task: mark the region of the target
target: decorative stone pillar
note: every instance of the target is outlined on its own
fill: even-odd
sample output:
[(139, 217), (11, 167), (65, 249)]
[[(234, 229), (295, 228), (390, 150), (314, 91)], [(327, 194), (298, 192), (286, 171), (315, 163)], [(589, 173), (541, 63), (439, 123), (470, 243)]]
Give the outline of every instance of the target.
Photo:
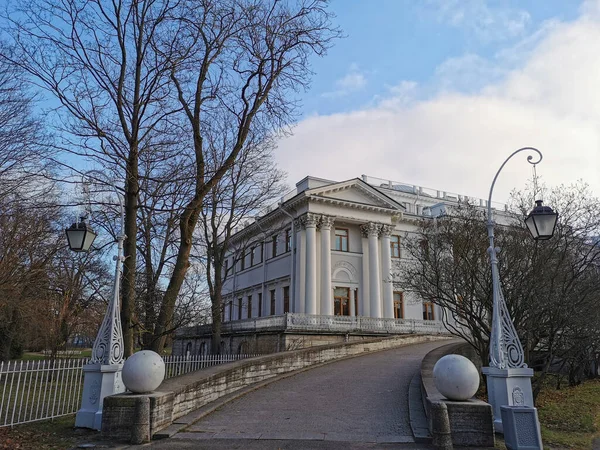
[(362, 242), (362, 283), (359, 310), (358, 314), (365, 317), (370, 317), (369, 280), (369, 258), (368, 235), (368, 230), (363, 226), (361, 226)]
[(383, 318), (394, 318), (393, 301), (393, 287), (391, 269), (391, 256), (390, 237), (395, 227), (391, 225), (382, 225), (381, 230), (381, 258), (383, 297)]
[(321, 238), (321, 302), (320, 315), (333, 315), (332, 281), (331, 278), (331, 228), (334, 222), (334, 217), (324, 215), (321, 218), (320, 224)]
[(362, 226), (366, 231), (368, 236), (369, 260), (369, 290), (370, 316), (374, 318), (381, 318), (380, 280), (381, 280), (379, 265), (379, 243), (378, 238), (381, 227), (381, 225), (373, 222), (367, 224)]
[(316, 240), (316, 228), (319, 217), (312, 213), (308, 213), (303, 218), (304, 222), (306, 237), (305, 292), (305, 308), (306, 314), (317, 314), (317, 275)]
[(296, 263), (295, 300), (294, 311), (292, 312), (302, 313), (306, 312), (305, 301), (306, 253), (306, 234), (303, 220), (295, 219), (295, 230), (297, 230), (297, 246), (298, 252), (293, 252), (292, 257), (297, 258)]

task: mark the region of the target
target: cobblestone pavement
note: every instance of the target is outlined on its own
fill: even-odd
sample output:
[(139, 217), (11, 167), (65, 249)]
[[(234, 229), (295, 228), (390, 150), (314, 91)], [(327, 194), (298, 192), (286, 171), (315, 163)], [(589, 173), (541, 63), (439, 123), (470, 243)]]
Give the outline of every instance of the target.
[(430, 447), (414, 443), (409, 424), (408, 411), (408, 387), (412, 377), (419, 369), (422, 358), (431, 350), (441, 345), (447, 345), (447, 340), (403, 347), (336, 362), (280, 380), (228, 403), (167, 441), (159, 441), (149, 445), (154, 448), (191, 448), (214, 449), (238, 448), (257, 449), (360, 449), (391, 448), (416, 449)]

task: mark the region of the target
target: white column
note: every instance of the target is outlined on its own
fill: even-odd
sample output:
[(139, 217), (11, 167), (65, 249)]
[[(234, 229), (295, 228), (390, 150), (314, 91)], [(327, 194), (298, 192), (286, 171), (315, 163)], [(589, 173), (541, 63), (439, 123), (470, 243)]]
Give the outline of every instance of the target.
[(391, 256), (390, 237), (394, 227), (390, 225), (383, 225), (381, 229), (381, 258), (383, 297), (383, 318), (394, 318), (393, 303), (393, 288), (391, 268)]
[(369, 258), (368, 235), (368, 231), (365, 225), (361, 226), (362, 238), (362, 283), (360, 295), (359, 315), (367, 317), (370, 317), (369, 286)]
[(305, 231), (302, 221), (297, 219), (295, 224), (295, 228), (297, 231), (297, 252), (292, 256), (297, 258), (296, 265), (295, 299), (294, 312), (301, 313), (305, 313), (305, 289), (306, 249), (306, 242)]
[(369, 263), (369, 286), (370, 308), (370, 316), (376, 318), (381, 318), (380, 281), (381, 279), (379, 265), (379, 243), (378, 238), (381, 225), (371, 222), (366, 225), (368, 231)]
[(316, 228), (319, 217), (309, 213), (304, 218), (304, 223), (306, 230), (306, 242), (305, 287), (305, 310), (307, 314), (317, 314), (317, 285), (316, 287), (317, 273), (316, 246)]
[(333, 315), (333, 300), (332, 293), (331, 270), (331, 227), (334, 221), (334, 217), (326, 216), (322, 216), (320, 223), (321, 245), (321, 302), (320, 315)]
[(350, 304), (350, 316), (352, 317), (356, 316), (355, 305), (355, 289), (351, 287), (350, 290), (350, 300), (349, 298)]

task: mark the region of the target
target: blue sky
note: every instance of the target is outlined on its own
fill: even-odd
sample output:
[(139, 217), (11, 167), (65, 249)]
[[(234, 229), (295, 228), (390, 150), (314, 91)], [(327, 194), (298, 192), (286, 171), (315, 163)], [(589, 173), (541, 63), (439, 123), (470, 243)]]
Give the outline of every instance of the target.
[[(546, 157), (537, 171), (547, 183), (553, 185), (583, 179), (591, 184), (596, 193), (600, 193), (600, 109), (596, 104), (600, 99), (596, 86), (600, 83), (600, 62), (596, 62), (600, 49), (600, 1), (545, 0), (509, 1), (460, 0), (332, 0), (331, 9), (347, 37), (337, 42), (325, 58), (313, 60), (314, 77), (310, 91), (302, 95), (302, 117), (292, 137), (282, 140), (276, 155), (281, 168), (288, 171), (290, 185), (309, 174), (331, 179), (345, 179), (366, 174), (481, 197), (485, 197), (496, 169), (512, 151), (523, 146), (539, 147)], [(531, 168), (525, 161), (511, 162), (498, 185), (499, 200), (505, 200), (512, 188), (522, 188), (531, 176)]]
[[(354, 109), (369, 104), (376, 97), (386, 95), (389, 90), (403, 81), (412, 81), (431, 84), (430, 89), (435, 89), (439, 79), (436, 69), (449, 59), (469, 54), (475, 54), (487, 60), (495, 60), (496, 54), (520, 41), (524, 36), (541, 27), (544, 22), (558, 20), (573, 20), (578, 16), (579, 2), (566, 0), (506, 1), (487, 2), (468, 0), (441, 0), (437, 1), (413, 0), (333, 0), (330, 7), (336, 16), (336, 22), (348, 37), (337, 42), (325, 58), (314, 58), (313, 67), (315, 75), (311, 90), (304, 99), (304, 114), (327, 114)], [(513, 23), (513, 28), (508, 27), (506, 23)], [(462, 90), (475, 89), (470, 86)]]

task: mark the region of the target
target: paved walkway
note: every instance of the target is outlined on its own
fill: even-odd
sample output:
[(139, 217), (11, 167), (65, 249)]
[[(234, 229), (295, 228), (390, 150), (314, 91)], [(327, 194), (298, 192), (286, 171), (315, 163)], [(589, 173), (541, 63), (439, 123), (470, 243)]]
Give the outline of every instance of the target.
[(419, 369), (422, 358), (431, 350), (441, 345), (447, 345), (447, 340), (398, 348), (333, 363), (280, 380), (228, 403), (169, 439), (151, 444), (152, 448), (253, 449), (321, 449), (430, 448), (425, 445), (415, 444), (409, 425), (408, 408), (408, 387), (412, 377)]

